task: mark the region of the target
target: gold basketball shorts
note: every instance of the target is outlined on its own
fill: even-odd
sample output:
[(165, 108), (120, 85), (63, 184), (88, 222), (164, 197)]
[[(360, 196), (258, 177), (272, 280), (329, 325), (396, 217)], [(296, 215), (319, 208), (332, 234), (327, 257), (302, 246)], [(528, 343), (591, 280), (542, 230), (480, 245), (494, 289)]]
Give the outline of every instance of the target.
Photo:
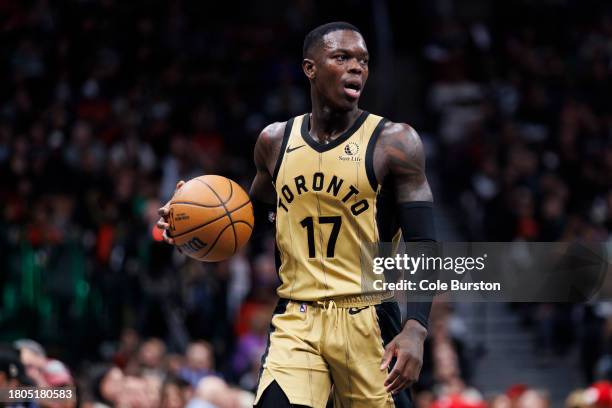
[(396, 303), (385, 303), (373, 304), (368, 300), (305, 302), (280, 299), (272, 318), (267, 350), (262, 359), (262, 365), (256, 399), (256, 404), (265, 390), (275, 380), (288, 398), (291, 404), (304, 405), (314, 408), (325, 408), (333, 386), (334, 407), (365, 408), (411, 406), (409, 391), (402, 392), (395, 400), (385, 389), (384, 383), (389, 371), (380, 369), (385, 344), (398, 334), (401, 327), (401, 317)]

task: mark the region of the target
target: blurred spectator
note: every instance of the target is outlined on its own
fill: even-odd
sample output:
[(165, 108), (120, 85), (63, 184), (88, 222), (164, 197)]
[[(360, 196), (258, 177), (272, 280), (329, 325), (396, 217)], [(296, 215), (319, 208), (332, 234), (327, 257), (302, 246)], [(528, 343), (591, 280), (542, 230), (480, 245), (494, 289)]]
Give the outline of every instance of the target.
[(588, 408), (593, 405), (589, 403), (585, 397), (584, 390), (580, 389), (581, 390), (576, 390), (571, 393), (567, 398), (565, 402), (565, 408)]
[(187, 405), (188, 408), (208, 408), (212, 407), (219, 408), (240, 408), (240, 401), (238, 393), (231, 389), (221, 378), (210, 376), (199, 380), (194, 397)]
[(125, 369), (127, 364), (130, 359), (137, 351), (139, 343), (139, 337), (137, 331), (131, 328), (125, 328), (122, 332), (119, 340), (119, 344), (112, 358), (113, 362), (116, 366), (120, 368)]
[(186, 384), (188, 387), (189, 385), (176, 378), (168, 378), (164, 383), (161, 391), (160, 408), (183, 408), (188, 400), (183, 390)]
[(178, 377), (188, 382), (195, 388), (197, 387), (201, 379), (210, 375), (214, 374), (214, 364), (212, 351), (210, 345), (203, 341), (190, 343), (186, 352), (186, 362), (184, 367), (179, 370)]
[(94, 408), (102, 408), (115, 406), (122, 392), (124, 380), (124, 375), (120, 368), (114, 367), (105, 367), (100, 369), (98, 373), (94, 375), (92, 383), (93, 392)]
[(45, 370), (47, 362), (46, 354), (44, 349), (40, 344), (33, 340), (27, 339), (22, 339), (14, 342), (14, 346), (20, 353), (21, 362), (25, 366), (28, 377), (32, 379), (38, 387), (43, 387), (48, 385), (48, 384), (45, 378)]
[(0, 388), (6, 389), (24, 386), (29, 386), (33, 384), (31, 379), (27, 376), (25, 367), (23, 365), (20, 360), (19, 354), (13, 347), (6, 345), (0, 345)]
[(490, 408), (512, 408), (512, 404), (511, 400), (508, 396), (501, 394), (503, 395), (498, 395), (492, 398), (489, 405)]
[(163, 365), (164, 361), (164, 357), (166, 350), (165, 344), (160, 339), (152, 338), (142, 343), (138, 351), (137, 364), (138, 362), (138, 372), (141, 374), (147, 374), (157, 376), (158, 378), (163, 380), (165, 373)]
[(551, 404), (547, 396), (540, 392), (533, 390), (528, 390), (519, 397), (515, 404), (516, 408), (550, 408)]
[(50, 359), (46, 362), (43, 374), (46, 382), (49, 386), (54, 387), (61, 387), (74, 385), (74, 381), (68, 369), (65, 364), (58, 360), (54, 359)]
[[(57, 388), (73, 386), (72, 387), (76, 385), (73, 378), (65, 364), (58, 360), (54, 359), (49, 359), (46, 363), (44, 371), (44, 376), (48, 386)], [(78, 391), (75, 386), (75, 395), (72, 399), (48, 401), (41, 402), (40, 405), (45, 408), (74, 408), (78, 406)]]
[(268, 308), (261, 307), (252, 314), (249, 323), (249, 328), (248, 332), (241, 334), (237, 342), (236, 351), (233, 357), (232, 369), (237, 375), (241, 377), (240, 384), (243, 388), (253, 391), (257, 384), (259, 376), (259, 369), (261, 357), (264, 353), (267, 344), (268, 330), (271, 312)]
[(590, 386), (583, 392), (582, 397), (582, 402), (583, 402), (590, 406), (601, 407), (608, 407), (612, 406), (612, 386), (609, 382), (605, 381), (598, 381)]
[[(157, 406), (160, 390), (151, 390), (148, 386), (147, 382), (144, 378), (132, 376), (127, 376), (123, 379), (121, 389), (116, 400), (116, 406), (130, 408), (153, 408)], [(154, 393), (150, 391), (158, 391)]]

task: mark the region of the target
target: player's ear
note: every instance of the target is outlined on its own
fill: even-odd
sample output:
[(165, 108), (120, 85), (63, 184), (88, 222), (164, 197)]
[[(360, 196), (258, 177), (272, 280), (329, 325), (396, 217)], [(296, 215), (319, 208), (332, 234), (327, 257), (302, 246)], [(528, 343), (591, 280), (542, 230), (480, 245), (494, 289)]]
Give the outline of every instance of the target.
[(314, 60), (306, 58), (304, 58), (302, 63), (302, 67), (305, 74), (309, 80), (313, 80), (315, 77), (316, 71), (316, 67), (314, 63)]

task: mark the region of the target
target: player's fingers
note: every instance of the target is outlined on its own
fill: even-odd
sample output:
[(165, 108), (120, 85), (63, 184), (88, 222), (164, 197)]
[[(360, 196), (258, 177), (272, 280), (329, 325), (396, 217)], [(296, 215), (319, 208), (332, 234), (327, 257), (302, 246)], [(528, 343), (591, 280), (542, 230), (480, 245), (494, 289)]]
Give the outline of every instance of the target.
[(419, 377), (422, 366), (422, 364), (421, 360), (414, 358), (409, 360), (404, 371), (407, 373), (407, 378), (409, 383), (413, 383), (417, 381)]
[(163, 237), (164, 241), (165, 242), (169, 244), (174, 245), (175, 243), (174, 239), (170, 237), (169, 237), (167, 228), (165, 229), (163, 233)]
[(392, 394), (396, 394), (408, 386), (411, 383), (405, 377), (399, 376), (394, 381), (394, 382), (387, 387), (387, 392), (391, 393)]
[(156, 223), (157, 228), (164, 230), (169, 228), (169, 224), (166, 222), (165, 222), (164, 218), (161, 218), (157, 221), (157, 225)]
[[(412, 357), (409, 355), (405, 355), (401, 358), (405, 362), (403, 368), (397, 378), (387, 387), (387, 391), (393, 394), (397, 393), (409, 386), (418, 380), (421, 364), (420, 360)], [(401, 359), (398, 357), (398, 361)]]
[(391, 362), (394, 352), (394, 343), (389, 343), (385, 348), (380, 367), (380, 370), (386, 370)]
[(179, 190), (185, 183), (185, 181), (181, 180), (176, 184), (175, 191), (175, 192)]
[(404, 370), (406, 363), (406, 357), (402, 354), (398, 354), (396, 361), (391, 371), (385, 380), (384, 384), (389, 390), (389, 385), (393, 383), (397, 378), (404, 375)]
[[(395, 394), (400, 391), (411, 383), (409, 372), (407, 370), (407, 356), (403, 354), (398, 354), (396, 362), (392, 371), (388, 377), (389, 382), (385, 381), (386, 391)], [(392, 378), (391, 373), (394, 373)]]
[(160, 207), (158, 210), (158, 216), (159, 214), (162, 218), (166, 218), (167, 217), (169, 213), (169, 209), (167, 205), (166, 206)]

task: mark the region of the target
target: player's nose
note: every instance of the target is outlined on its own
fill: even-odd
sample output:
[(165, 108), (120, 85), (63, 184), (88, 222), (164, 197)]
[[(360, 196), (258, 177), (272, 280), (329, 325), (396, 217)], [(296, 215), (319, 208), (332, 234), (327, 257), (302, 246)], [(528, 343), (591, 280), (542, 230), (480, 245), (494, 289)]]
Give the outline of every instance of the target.
[(357, 59), (353, 58), (352, 58), (349, 63), (348, 72), (356, 74), (360, 74), (363, 72), (363, 68)]

